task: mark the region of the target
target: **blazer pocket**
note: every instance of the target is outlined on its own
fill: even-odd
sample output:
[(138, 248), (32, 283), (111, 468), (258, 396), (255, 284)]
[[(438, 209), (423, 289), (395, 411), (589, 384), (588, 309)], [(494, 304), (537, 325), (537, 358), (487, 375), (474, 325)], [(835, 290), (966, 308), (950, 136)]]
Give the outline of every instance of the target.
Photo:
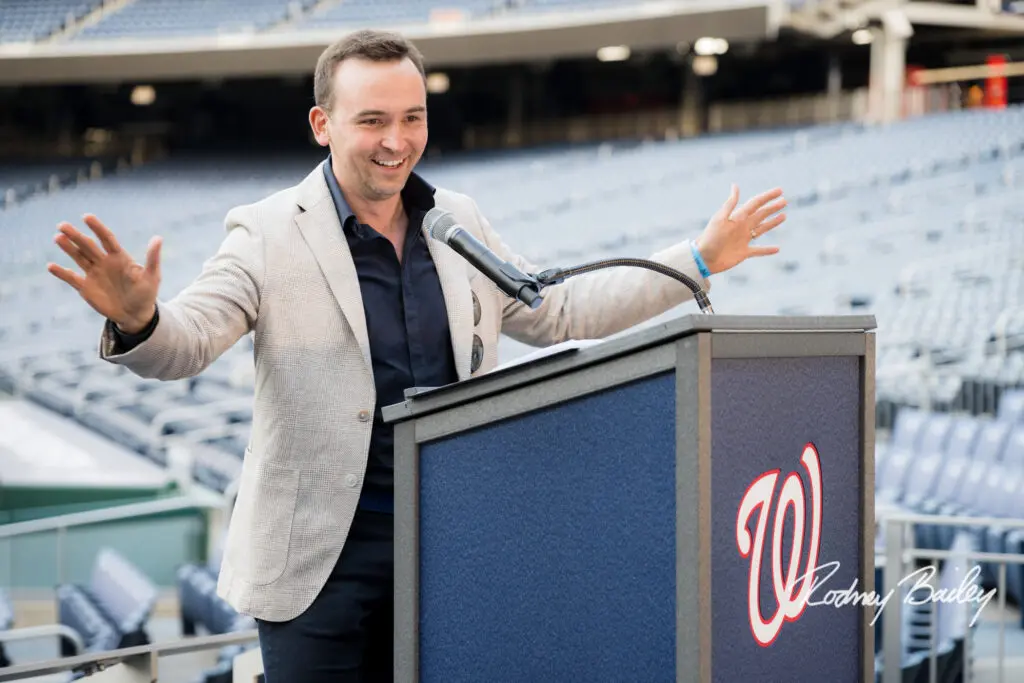
[(300, 476), (299, 470), (268, 462), (260, 464), (255, 478), (253, 496), (254, 511), (252, 529), (252, 553), (250, 557), (253, 585), (264, 585), (274, 582), (283, 574), (287, 565), (293, 523), (297, 501)]

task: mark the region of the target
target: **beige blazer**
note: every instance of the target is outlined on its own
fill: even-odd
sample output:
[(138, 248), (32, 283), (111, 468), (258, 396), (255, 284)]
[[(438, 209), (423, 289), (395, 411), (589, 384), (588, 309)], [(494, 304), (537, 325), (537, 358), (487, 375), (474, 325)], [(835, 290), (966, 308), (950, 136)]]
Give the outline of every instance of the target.
[[(194, 281), (170, 301), (158, 301), (160, 320), (150, 339), (126, 353), (117, 353), (109, 320), (101, 335), (100, 356), (143, 377), (172, 380), (198, 375), (245, 334), (254, 332), (255, 389), (252, 435), (242, 469), (236, 502), (225, 543), (218, 593), (240, 612), (267, 621), (289, 620), (302, 613), (314, 600), (338, 559), (356, 510), (367, 462), (375, 395), (367, 331), (356, 271), (320, 166), (298, 184), (253, 204), (234, 208), (226, 215), (226, 237)], [(644, 269), (611, 268), (589, 273), (544, 290), (546, 300), (535, 311), (509, 298), (453, 251), (428, 235), (427, 241), (444, 292), (459, 380), (494, 369), (500, 332), (537, 347), (572, 339), (597, 339), (638, 324), (693, 298), (678, 282)], [(438, 188), (435, 204), (453, 212), (459, 223), (501, 257), (532, 273), (543, 270), (511, 252), (468, 196)], [(701, 281), (687, 241), (651, 256)], [(470, 371), (474, 334), (483, 341), (483, 362)], [(475, 323), (473, 293), (481, 306), (479, 321)]]

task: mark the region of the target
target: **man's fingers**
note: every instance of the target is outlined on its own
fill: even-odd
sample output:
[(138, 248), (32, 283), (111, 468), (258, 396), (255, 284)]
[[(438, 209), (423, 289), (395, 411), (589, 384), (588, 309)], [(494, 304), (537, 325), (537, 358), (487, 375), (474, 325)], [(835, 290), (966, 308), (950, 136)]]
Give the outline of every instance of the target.
[(754, 224), (760, 224), (772, 215), (777, 213), (787, 206), (788, 202), (784, 199), (781, 199), (758, 209), (753, 215)]
[(92, 263), (86, 258), (82, 254), (79, 248), (64, 234), (60, 234), (55, 237), (55, 243), (67, 254), (73, 259), (78, 266), (85, 270), (91, 267)]
[(786, 219), (786, 213), (780, 213), (759, 224), (756, 229), (759, 236), (781, 225)]
[(147, 249), (145, 270), (150, 275), (160, 276), (160, 254), (162, 243), (162, 237), (156, 236), (151, 239)]
[(63, 222), (58, 225), (58, 229), (71, 240), (74, 245), (77, 246), (83, 256), (90, 261), (97, 261), (101, 259), (103, 255), (99, 248), (93, 240), (76, 229), (69, 223)]
[(750, 246), (748, 253), (748, 257), (759, 257), (771, 255), (778, 253), (780, 249), (776, 246)]
[(83, 279), (73, 271), (53, 263), (49, 263), (47, 267), (48, 272), (73, 287), (76, 291), (80, 291), (84, 283)]
[(737, 206), (739, 198), (739, 190), (737, 184), (732, 184), (729, 198), (726, 201), (717, 213), (716, 218), (723, 221), (729, 218)]
[(99, 218), (91, 214), (87, 214), (82, 218), (85, 222), (94, 232), (106, 251), (110, 254), (115, 254), (119, 252), (121, 248), (114, 234), (102, 222)]
[(782, 188), (776, 188), (757, 195), (748, 200), (744, 205), (741, 211), (741, 216), (751, 216), (769, 202), (782, 196), (783, 192)]

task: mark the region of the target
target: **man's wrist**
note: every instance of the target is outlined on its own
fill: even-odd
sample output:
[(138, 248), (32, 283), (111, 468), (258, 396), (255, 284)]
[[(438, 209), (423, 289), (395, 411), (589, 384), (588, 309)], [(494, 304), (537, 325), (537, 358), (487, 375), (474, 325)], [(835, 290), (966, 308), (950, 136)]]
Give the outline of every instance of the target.
[(153, 324), (156, 314), (155, 306), (153, 312), (146, 320), (113, 321), (118, 332), (130, 336), (134, 336), (144, 332)]
[(703, 257), (701, 250), (700, 239), (691, 242), (691, 253), (703, 278), (709, 278), (712, 273)]

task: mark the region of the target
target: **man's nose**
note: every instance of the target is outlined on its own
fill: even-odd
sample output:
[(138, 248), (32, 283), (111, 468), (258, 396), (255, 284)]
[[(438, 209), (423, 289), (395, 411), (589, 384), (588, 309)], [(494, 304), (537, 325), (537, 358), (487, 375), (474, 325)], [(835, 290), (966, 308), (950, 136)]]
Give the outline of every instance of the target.
[(401, 138), (399, 126), (393, 124), (384, 131), (381, 142), (382, 146), (391, 151), (396, 151), (400, 149), (401, 145)]

